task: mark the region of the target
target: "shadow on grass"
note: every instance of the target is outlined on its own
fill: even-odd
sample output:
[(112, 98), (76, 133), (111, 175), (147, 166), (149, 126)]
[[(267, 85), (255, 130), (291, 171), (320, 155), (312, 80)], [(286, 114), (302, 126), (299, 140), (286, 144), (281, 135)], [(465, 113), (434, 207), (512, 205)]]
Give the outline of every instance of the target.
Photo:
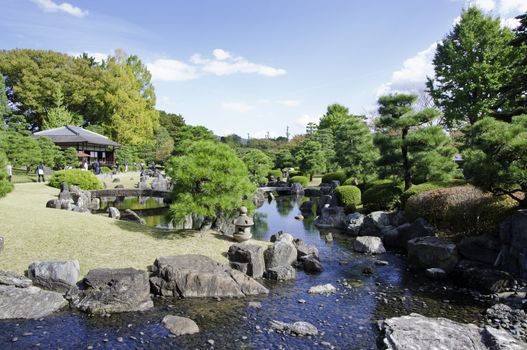
[(126, 221), (120, 220), (115, 220), (115, 225), (122, 229), (127, 231), (139, 233), (147, 235), (155, 239), (162, 240), (171, 240), (188, 238), (193, 237), (200, 232), (189, 230), (171, 230), (159, 229)]

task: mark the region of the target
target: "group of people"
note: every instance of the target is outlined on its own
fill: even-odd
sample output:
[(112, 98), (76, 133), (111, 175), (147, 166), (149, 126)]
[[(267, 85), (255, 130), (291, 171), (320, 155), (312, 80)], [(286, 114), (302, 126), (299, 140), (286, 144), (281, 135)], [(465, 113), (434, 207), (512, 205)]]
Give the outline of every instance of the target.
[[(40, 182), (45, 182), (45, 176), (44, 178), (45, 172), (45, 166), (43, 162), (41, 161), (37, 166), (36, 171), (35, 171), (38, 177), (37, 181)], [(7, 166), (6, 167), (7, 174), (7, 178), (9, 182), (12, 182), (13, 172), (13, 168), (12, 164), (8, 162)]]

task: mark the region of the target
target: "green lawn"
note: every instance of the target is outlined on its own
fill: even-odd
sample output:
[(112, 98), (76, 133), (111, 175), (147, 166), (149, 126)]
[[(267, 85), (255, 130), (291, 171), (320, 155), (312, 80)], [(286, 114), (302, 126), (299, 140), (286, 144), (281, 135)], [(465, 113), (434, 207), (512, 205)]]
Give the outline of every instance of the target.
[[(166, 255), (191, 254), (202, 254), (221, 262), (228, 261), (223, 255), (233, 243), (229, 238), (211, 231), (205, 232), (189, 231), (174, 233), (126, 222), (114, 220), (103, 216), (77, 213), (61, 210), (45, 208), (45, 203), (58, 195), (58, 190), (39, 183), (16, 183), (14, 191), (0, 200), (0, 235), (5, 238), (4, 251), (0, 255), (0, 270), (11, 270), (23, 273), (32, 261), (45, 260), (78, 259), (81, 265), (81, 274), (85, 274), (89, 269), (100, 268), (133, 267), (143, 269), (152, 264), (156, 257)], [(268, 242), (250, 241), (266, 247)]]

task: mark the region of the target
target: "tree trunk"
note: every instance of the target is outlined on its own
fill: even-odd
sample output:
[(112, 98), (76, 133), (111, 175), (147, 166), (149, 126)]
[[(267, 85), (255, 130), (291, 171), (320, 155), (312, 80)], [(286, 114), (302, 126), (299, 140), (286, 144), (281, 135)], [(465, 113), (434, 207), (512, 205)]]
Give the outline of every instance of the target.
[(405, 141), (408, 133), (408, 128), (406, 127), (402, 129), (402, 143), (401, 148), (403, 160), (404, 178), (404, 189), (405, 191), (409, 189), (412, 185), (412, 181), (410, 168), (410, 164), (408, 156), (408, 149)]

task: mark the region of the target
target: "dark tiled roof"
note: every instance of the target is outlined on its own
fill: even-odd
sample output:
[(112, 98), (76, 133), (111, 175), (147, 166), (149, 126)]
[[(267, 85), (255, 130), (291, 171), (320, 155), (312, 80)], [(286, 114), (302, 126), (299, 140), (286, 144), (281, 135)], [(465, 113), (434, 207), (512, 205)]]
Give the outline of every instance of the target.
[(32, 137), (38, 138), (42, 136), (47, 136), (51, 138), (54, 142), (58, 144), (63, 143), (84, 143), (84, 142), (92, 144), (114, 146), (120, 146), (119, 144), (111, 140), (104, 136), (88, 130), (76, 126), (66, 125), (67, 126), (42, 131), (34, 133)]

